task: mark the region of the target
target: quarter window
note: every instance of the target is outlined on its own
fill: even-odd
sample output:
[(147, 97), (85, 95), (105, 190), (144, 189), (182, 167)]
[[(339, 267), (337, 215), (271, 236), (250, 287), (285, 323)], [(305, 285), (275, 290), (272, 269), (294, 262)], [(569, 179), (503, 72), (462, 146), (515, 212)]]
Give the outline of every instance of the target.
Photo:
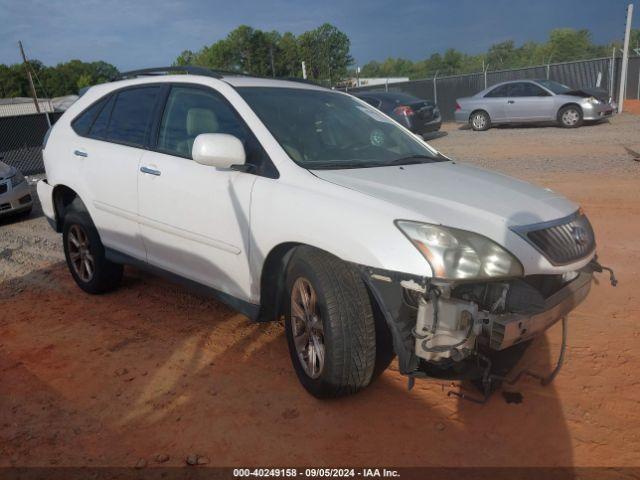
[(81, 135), (86, 135), (91, 127), (96, 117), (103, 107), (107, 101), (107, 98), (103, 98), (92, 105), (81, 114), (73, 121), (72, 126), (75, 132)]
[(148, 134), (150, 130), (155, 104), (160, 90), (159, 86), (130, 89), (122, 91), (117, 94), (111, 115), (107, 132), (107, 139), (111, 141), (137, 146), (141, 146), (146, 143)]
[(110, 115), (112, 110), (115, 96), (111, 96), (106, 103), (102, 109), (93, 123), (90, 132), (89, 136), (94, 138), (98, 138), (100, 139), (105, 137), (109, 120)]

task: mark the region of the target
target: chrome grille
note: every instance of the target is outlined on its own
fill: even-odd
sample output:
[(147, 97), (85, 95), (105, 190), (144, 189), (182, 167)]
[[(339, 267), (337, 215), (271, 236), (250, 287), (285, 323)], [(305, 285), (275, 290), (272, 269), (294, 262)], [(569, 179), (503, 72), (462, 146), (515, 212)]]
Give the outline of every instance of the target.
[(554, 265), (561, 265), (576, 261), (592, 253), (595, 248), (595, 237), (591, 224), (585, 215), (580, 212), (577, 212), (571, 216), (556, 221), (513, 229), (534, 246)]

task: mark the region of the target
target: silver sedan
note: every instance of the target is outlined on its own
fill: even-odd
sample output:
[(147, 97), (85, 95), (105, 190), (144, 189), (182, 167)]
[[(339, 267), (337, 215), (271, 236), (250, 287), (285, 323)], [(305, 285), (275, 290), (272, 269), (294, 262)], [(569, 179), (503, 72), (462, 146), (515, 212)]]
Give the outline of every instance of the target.
[(0, 161), (0, 217), (8, 214), (19, 213), (27, 213), (31, 211), (33, 204), (33, 200), (30, 188), (25, 178), (17, 169), (6, 164)]
[(595, 89), (574, 89), (554, 81), (546, 80), (519, 80), (497, 84), (482, 91), (473, 96), (457, 99), (454, 119), (459, 123), (468, 123), (475, 131), (488, 130), (493, 125), (511, 123), (546, 122), (554, 121), (567, 128), (579, 127), (585, 121), (596, 121), (612, 116), (616, 113), (617, 106), (603, 90)]

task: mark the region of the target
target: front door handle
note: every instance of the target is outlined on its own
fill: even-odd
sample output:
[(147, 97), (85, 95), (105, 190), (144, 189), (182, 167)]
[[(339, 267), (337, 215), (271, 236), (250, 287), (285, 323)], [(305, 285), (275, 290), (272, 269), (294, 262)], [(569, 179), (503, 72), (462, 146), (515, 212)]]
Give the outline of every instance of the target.
[(153, 175), (155, 176), (159, 176), (161, 175), (161, 171), (144, 166), (143, 166), (139, 168), (142, 173)]
[(88, 155), (85, 151), (79, 150), (75, 150), (74, 153), (75, 156), (83, 157), (87, 157)]
[(509, 105), (510, 104), (514, 104), (516, 102), (513, 100), (508, 100)]

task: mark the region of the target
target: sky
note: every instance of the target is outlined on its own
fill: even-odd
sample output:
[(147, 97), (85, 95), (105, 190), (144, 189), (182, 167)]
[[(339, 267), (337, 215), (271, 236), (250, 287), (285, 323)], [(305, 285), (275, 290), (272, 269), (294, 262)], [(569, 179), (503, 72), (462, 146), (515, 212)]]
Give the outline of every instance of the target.
[[(298, 34), (327, 22), (334, 24), (351, 38), (351, 54), (359, 65), (391, 56), (419, 60), (451, 47), (472, 54), (483, 52), (494, 43), (512, 39), (518, 44), (528, 41), (545, 41), (550, 30), (561, 27), (588, 28), (597, 44), (623, 38), (627, 0), (373, 0), (361, 1), (339, 0), (184, 0), (0, 0), (0, 63), (10, 64), (20, 62), (17, 40), (22, 40), (28, 57), (53, 65), (73, 59), (88, 61), (105, 60), (122, 70), (170, 65), (184, 49), (197, 50), (226, 36), (229, 31), (242, 24), (265, 30), (289, 31)], [(640, 28), (640, 1), (635, 1), (634, 28)]]

